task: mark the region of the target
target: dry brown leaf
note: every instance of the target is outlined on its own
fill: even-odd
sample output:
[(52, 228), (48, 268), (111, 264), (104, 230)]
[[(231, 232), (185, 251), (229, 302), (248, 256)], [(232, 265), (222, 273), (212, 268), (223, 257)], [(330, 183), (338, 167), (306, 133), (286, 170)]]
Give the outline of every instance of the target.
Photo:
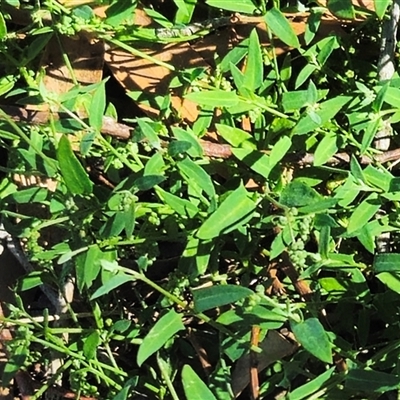
[[(258, 361), (257, 370), (259, 374), (262, 371), (269, 365), (281, 359), (294, 353), (298, 349), (298, 344), (290, 341), (276, 331), (270, 330), (264, 340), (259, 343), (259, 347), (264, 351), (257, 355)], [(243, 390), (247, 387), (250, 382), (250, 374), (249, 370), (250, 360), (250, 354), (246, 354), (238, 360), (232, 374), (232, 388), (235, 398), (239, 396)]]
[[(60, 94), (68, 91), (74, 86), (75, 82), (83, 85), (87, 85), (100, 82), (102, 78), (104, 57), (104, 44), (100, 41), (92, 41), (85, 34), (80, 34), (75, 37), (60, 36), (58, 41), (57, 37), (53, 37), (48, 44), (41, 61), (41, 65), (45, 70), (44, 85), (49, 92)], [(72, 68), (73, 75), (67, 66), (63, 57), (63, 53), (68, 58)]]
[[(168, 93), (168, 86), (172, 76), (171, 71), (165, 67), (155, 64), (151, 61), (138, 57), (136, 57), (126, 51), (117, 49), (111, 49), (105, 53), (105, 60), (109, 68), (114, 76), (127, 91), (141, 91), (151, 96), (156, 95), (164, 95)], [(151, 48), (147, 49), (141, 49), (144, 53), (159, 60), (170, 64), (174, 66), (176, 70), (193, 67), (206, 67), (208, 66), (202, 58), (192, 49), (188, 43), (173, 43), (168, 45), (160, 44), (153, 44)], [(173, 94), (171, 100), (173, 106), (181, 117), (189, 121), (195, 121), (198, 115), (197, 106), (193, 103), (182, 99), (181, 95)], [(151, 118), (159, 114), (154, 107), (138, 104)]]

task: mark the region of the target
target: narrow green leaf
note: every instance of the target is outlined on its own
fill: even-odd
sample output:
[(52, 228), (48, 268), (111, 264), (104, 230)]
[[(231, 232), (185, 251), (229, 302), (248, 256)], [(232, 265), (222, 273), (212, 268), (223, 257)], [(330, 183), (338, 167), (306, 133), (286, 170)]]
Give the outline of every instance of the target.
[(249, 45), (246, 66), (244, 73), (243, 85), (248, 89), (254, 92), (257, 89), (262, 85), (263, 79), (263, 61), (262, 57), (260, 44), (258, 36), (256, 29), (253, 29), (250, 35), (249, 39)]
[(330, 364), (333, 362), (332, 357), (332, 350), (327, 333), (325, 331), (323, 326), (317, 318), (311, 318), (299, 323), (291, 322), (292, 330), (296, 338), (303, 347), (310, 353), (322, 361)]
[(267, 179), (272, 169), (270, 165), (269, 158), (267, 155), (259, 151), (239, 148), (232, 148), (232, 154), (247, 165), (254, 171), (262, 176)]
[(100, 132), (102, 125), (103, 121), (103, 117), (106, 105), (105, 80), (102, 80), (97, 87), (94, 92), (89, 106), (89, 122), (90, 126), (94, 128), (98, 132)]
[(375, 120), (370, 122), (370, 123), (367, 127), (363, 135), (360, 152), (362, 153), (363, 155), (370, 146), (372, 142), (381, 123), (381, 122), (380, 118), (376, 118)]
[(373, 392), (378, 393), (386, 393), (392, 390), (400, 388), (400, 379), (398, 375), (386, 373), (378, 371), (368, 370), (355, 369), (351, 369), (346, 376), (345, 384), (345, 388), (350, 390), (359, 392), (360, 391), (369, 395), (371, 395)]
[(203, 224), (197, 232), (197, 237), (204, 240), (215, 238), (234, 229), (241, 224), (245, 223), (252, 215), (255, 209), (256, 205), (253, 201), (249, 199), (246, 189), (241, 184), (239, 188), (232, 192), (222, 203), (218, 208)]
[(174, 140), (169, 143), (168, 148), (168, 154), (170, 157), (174, 157), (181, 156), (188, 152), (191, 149), (192, 145), (190, 142), (181, 140)]
[(94, 359), (97, 353), (97, 349), (101, 342), (100, 335), (98, 331), (97, 330), (93, 332), (85, 339), (84, 338), (83, 353), (86, 358), (86, 359), (90, 360)]
[(163, 158), (163, 157), (160, 152), (156, 152), (147, 162), (145, 166), (144, 173), (144, 175), (161, 175), (164, 173), (165, 165)]
[(381, 253), (375, 255), (373, 263), (373, 269), (375, 273), (388, 272), (400, 272), (400, 253)]
[(6, 23), (4, 17), (2, 13), (0, 13), (0, 40), (2, 40), (6, 38), (7, 34), (7, 28)]
[(381, 111), (383, 103), (386, 97), (386, 94), (391, 83), (387, 82), (380, 87), (376, 96), (374, 100), (371, 105), (373, 110), (375, 113), (379, 113)]
[(327, 162), (338, 150), (337, 141), (337, 132), (329, 132), (321, 141), (318, 145), (315, 151), (314, 156), (314, 166), (320, 166)]
[(182, 216), (189, 216), (189, 218), (193, 218), (198, 213), (198, 209), (196, 205), (185, 199), (183, 199), (177, 196), (165, 191), (158, 187), (155, 188), (156, 192), (160, 199), (170, 206), (172, 209)]
[(68, 189), (73, 194), (90, 194), (93, 188), (93, 184), (90, 180), (85, 170), (74, 154), (70, 142), (67, 137), (68, 136), (63, 135), (58, 144), (57, 153), (57, 157), (61, 174)]
[(306, 206), (318, 203), (322, 200), (322, 196), (318, 194), (315, 190), (299, 180), (292, 180), (284, 189), (281, 194), (279, 202), (288, 207), (299, 207)]
[(307, 113), (298, 123), (293, 129), (293, 134), (305, 134), (314, 130), (326, 123), (331, 121), (346, 103), (352, 98), (348, 96), (338, 96), (321, 103), (319, 103), (319, 108), (315, 110), (315, 112), (321, 120), (317, 122)]
[(285, 112), (296, 111), (294, 110), (299, 110), (307, 105), (307, 91), (305, 90), (299, 90), (297, 91), (292, 91), (284, 92), (282, 96), (282, 105), (284, 109)]
[(2, 376), (1, 383), (3, 387), (8, 387), (11, 380), (17, 372), (19, 370), (23, 367), (28, 356), (28, 351), (26, 342), (25, 344), (20, 345), (13, 349), (12, 353), (4, 367)]
[(172, 131), (174, 135), (178, 140), (183, 141), (189, 142), (192, 145), (190, 149), (187, 150), (187, 153), (192, 157), (202, 157), (203, 153), (203, 149), (200, 143), (198, 138), (195, 136), (193, 132), (177, 127), (172, 127)]
[(234, 12), (253, 15), (256, 10), (256, 8), (252, 0), (238, 0), (231, 2), (224, 0), (207, 0), (206, 2), (209, 6)]
[(97, 244), (95, 244), (90, 246), (85, 256), (84, 269), (82, 272), (83, 274), (83, 281), (86, 287), (87, 288), (91, 287), (92, 284), (99, 274), (101, 269), (100, 261), (104, 258), (104, 253)]
[(313, 40), (317, 32), (320, 25), (322, 15), (323, 15), (321, 11), (314, 11), (312, 8), (311, 11), (309, 15), (307, 20), (306, 29), (304, 35), (304, 39), (307, 45), (309, 45), (312, 40)]
[(299, 88), (318, 68), (316, 65), (309, 63), (304, 66), (304, 67), (298, 74), (295, 83), (295, 89)]
[(229, 107), (234, 106), (238, 104), (240, 99), (235, 92), (229, 92), (221, 90), (216, 90), (212, 91), (192, 92), (185, 96), (185, 98), (201, 105), (215, 108), (220, 107)]
[(123, 214), (125, 218), (125, 225), (124, 227), (126, 235), (128, 239), (131, 238), (135, 228), (136, 218), (136, 203), (132, 200), (131, 203), (125, 207)]
[(269, 157), (269, 166), (271, 169), (275, 167), (283, 158), (289, 150), (292, 144), (292, 142), (290, 138), (286, 136), (282, 136), (273, 147), (271, 150)]
[(121, 25), (125, 22), (132, 22), (135, 14), (135, 10), (137, 5), (137, 0), (126, 0), (122, 1), (113, 1), (111, 5), (107, 8), (106, 13), (107, 17), (104, 23), (117, 27)]
[(292, 61), (291, 54), (290, 52), (286, 54), (281, 67), (280, 72), (280, 77), (282, 81), (282, 82), (287, 83), (289, 82), (292, 75)]
[(332, 376), (335, 371), (334, 366), (310, 381), (299, 387), (290, 392), (289, 395), (288, 400), (298, 400), (309, 399), (312, 394), (320, 390), (324, 387), (326, 387), (326, 384)]
[(135, 180), (134, 185), (138, 190), (142, 191), (146, 191), (152, 189), (152, 188), (165, 180), (165, 177), (161, 175), (147, 175), (140, 177)]
[(353, 5), (351, 0), (328, 0), (327, 2), (327, 6), (328, 8), (336, 17), (344, 19), (354, 19), (355, 17), (355, 13)]
[(182, 370), (182, 384), (185, 394), (187, 400), (217, 400), (206, 384), (201, 380), (189, 364), (185, 364)]
[(95, 292), (91, 297), (91, 300), (93, 300), (104, 295), (108, 293), (112, 290), (122, 285), (127, 282), (131, 281), (132, 277), (128, 275), (121, 273), (118, 274), (113, 276), (108, 280), (98, 289)]
[(376, 275), (376, 277), (385, 285), (391, 290), (399, 294), (400, 294), (400, 274), (397, 272), (383, 272)]
[(330, 236), (331, 230), (330, 226), (322, 226), (320, 230), (319, 240), (318, 245), (318, 251), (322, 258), (323, 259), (327, 259), (328, 257), (329, 250), (330, 244)]
[(272, 7), (265, 15), (265, 20), (268, 28), (281, 40), (286, 44), (292, 47), (296, 48), (300, 47), (299, 41), (295, 32), (285, 16), (277, 7)]
[(229, 51), (229, 53), (224, 57), (219, 65), (221, 72), (225, 73), (229, 71), (230, 70), (230, 66), (231, 64), (236, 65), (244, 58), (247, 53), (248, 49), (248, 44), (249, 38), (246, 38), (237, 45), (233, 47), (233, 49)]
[(219, 135), (230, 144), (234, 147), (241, 147), (256, 150), (256, 142), (253, 136), (249, 133), (241, 129), (221, 124), (216, 124), (216, 128)]
[(194, 307), (197, 312), (201, 312), (225, 305), (233, 303), (246, 297), (254, 293), (253, 291), (247, 288), (242, 286), (232, 285), (217, 285), (199, 289), (193, 290)]
[(215, 199), (216, 194), (214, 186), (212, 181), (210, 177), (203, 168), (194, 162), (189, 158), (185, 158), (177, 164), (180, 171), (188, 180), (189, 186), (191, 181), (197, 185), (208, 195), (210, 199)]
[(168, 313), (162, 316), (150, 330), (143, 340), (142, 344), (140, 346), (137, 355), (137, 363), (140, 367), (150, 356), (163, 347), (165, 343), (179, 331), (185, 329), (185, 328), (182, 322), (182, 314), (178, 314), (173, 308)]
[(157, 133), (153, 128), (150, 123), (142, 119), (138, 119), (137, 122), (140, 129), (145, 138), (149, 141), (149, 144), (153, 147), (157, 149), (161, 149), (160, 141)]
[(375, 11), (379, 19), (383, 19), (384, 16), (388, 7), (392, 2), (392, 0), (374, 0), (374, 5)]
[(358, 161), (355, 157), (354, 155), (351, 156), (350, 165), (350, 170), (353, 177), (357, 180), (361, 182), (366, 183), (366, 180), (361, 166)]
[(360, 229), (367, 224), (369, 220), (373, 217), (380, 208), (381, 204), (376, 193), (372, 193), (357, 206), (350, 217), (349, 222), (347, 228), (347, 233), (350, 234)]

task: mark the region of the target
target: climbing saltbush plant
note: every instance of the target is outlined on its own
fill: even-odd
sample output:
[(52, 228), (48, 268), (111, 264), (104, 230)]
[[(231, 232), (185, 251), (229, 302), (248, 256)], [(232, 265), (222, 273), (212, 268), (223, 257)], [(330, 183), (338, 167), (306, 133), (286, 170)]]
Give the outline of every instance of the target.
[[(80, 5), (50, 1), (38, 2), (3, 1), (0, 8), (1, 104), (36, 105), (59, 113), (44, 124), (19, 119), (0, 106), (0, 143), (8, 159), (1, 167), (0, 195), (2, 224), (10, 242), (33, 268), (15, 283), (15, 303), (8, 305), (9, 315), (2, 318), (3, 329), (10, 328), (13, 338), (5, 344), (9, 358), (3, 367), (2, 386), (9, 386), (18, 371), (26, 372), (39, 384), (34, 399), (57, 387), (86, 398), (124, 400), (129, 398), (226, 400), (237, 398), (337, 399), (397, 398), (399, 391), (399, 362), (400, 252), (398, 248), (400, 184), (397, 162), (400, 153), (397, 134), (400, 111), (400, 80), (397, 74), (386, 82), (376, 76), (381, 24), (392, 2), (378, 2), (369, 11), (345, 2), (328, 1), (327, 5), (208, 0), (205, 5), (187, 1), (161, 2), (111, 1), (103, 19), (94, 13), (96, 2)], [(72, 36), (82, 33), (172, 70), (169, 89), (181, 89), (182, 100), (197, 104), (198, 116), (194, 122), (184, 121), (172, 104), (170, 92), (155, 93), (152, 104), (159, 116), (151, 118), (137, 109), (122, 122), (132, 128), (128, 139), (103, 134), (103, 117), (118, 119), (118, 111), (107, 79), (89, 86), (78, 85), (59, 95), (46, 88), (38, 59), (51, 37)], [(140, 45), (199, 40), (216, 29), (227, 29), (225, 21), (233, 13), (250, 16), (262, 24), (215, 58), (212, 67), (181, 70), (143, 53)], [(373, 139), (386, 123), (393, 129), (388, 151), (377, 150)], [(59, 300), (36, 307), (24, 300), (27, 293), (50, 292)], [(158, 28), (138, 26), (133, 17), (139, 5), (159, 24)], [(304, 34), (298, 35), (285, 11), (305, 13)], [(19, 11), (28, 11), (32, 18), (22, 31), (12, 20)], [(34, 185), (21, 185), (20, 176), (37, 178)], [(71, 299), (64, 291), (71, 286), (75, 289)], [(55, 358), (62, 362), (49, 373)], [(140, 105), (141, 97), (128, 92)], [(325, 30), (327, 20), (335, 29)], [(343, 27), (336, 18), (348, 20)], [(32, 372), (38, 364), (42, 373)], [(382, 252), (381, 240), (388, 242)]]

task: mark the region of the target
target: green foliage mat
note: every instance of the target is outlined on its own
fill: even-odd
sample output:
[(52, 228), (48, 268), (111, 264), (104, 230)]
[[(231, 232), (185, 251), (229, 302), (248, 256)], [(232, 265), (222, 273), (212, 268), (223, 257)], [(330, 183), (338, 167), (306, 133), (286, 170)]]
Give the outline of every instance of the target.
[[(377, 76), (381, 22), (391, 2), (376, 2), (376, 12), (360, 9), (345, 1), (328, 1), (329, 11), (342, 18), (363, 17), (360, 23), (344, 27), (344, 34), (316, 35), (326, 8), (301, 4), (308, 17), (304, 36), (299, 40), (283, 11), (293, 9), (291, 4), (274, 4), (245, 0), (233, 2), (210, 0), (204, 5), (194, 1), (146, 2), (142, 5), (163, 30), (139, 27), (133, 20), (136, 1), (114, 0), (102, 20), (94, 14), (92, 3), (75, 7), (49, 0), (41, 4), (8, 0), (1, 3), (0, 25), (1, 55), (0, 93), (2, 104), (44, 104), (58, 110), (60, 118), (41, 125), (18, 121), (0, 109), (0, 142), (8, 157), (0, 185), (2, 223), (9, 234), (23, 243), (25, 253), (35, 269), (16, 283), (16, 305), (10, 305), (10, 316), (2, 319), (15, 335), (7, 344), (9, 356), (1, 382), (6, 387), (18, 371), (29, 371), (40, 388), (30, 399), (38, 399), (50, 388), (59, 386), (81, 398), (125, 400), (141, 394), (150, 399), (224, 400), (236, 398), (286, 399), (390, 399), (399, 397), (400, 375), (400, 267), (399, 230), (400, 179), (397, 167), (398, 149), (397, 127), (400, 120), (400, 80), (397, 75), (382, 83)], [(169, 87), (181, 87), (187, 99), (199, 105), (199, 117), (192, 125), (182, 122), (172, 108), (170, 95), (155, 94), (151, 104), (160, 112), (158, 118), (130, 114), (131, 137), (126, 141), (102, 134), (104, 116), (116, 118), (119, 110), (112, 103), (107, 80), (87, 86), (77, 85), (59, 96), (46, 89), (38, 60), (50, 37), (72, 36), (80, 31), (161, 64), (140, 52), (140, 43), (195, 40), (226, 25), (229, 12), (258, 15), (265, 23), (271, 44), (262, 46), (256, 29), (222, 58), (215, 54), (215, 67), (174, 71)], [(74, 297), (35, 313), (18, 295), (43, 285), (61, 293), (74, 281)], [(15, 173), (53, 182), (56, 187), (16, 185)], [(374, 148), (375, 134), (390, 126), (390, 148), (385, 153)], [(12, 23), (10, 14), (27, 10), (31, 21), (23, 28)], [(47, 371), (56, 359), (62, 362), (48, 375), (33, 374), (34, 364)], [(275, 54), (277, 39), (292, 49), (278, 58)], [(205, 143), (214, 134), (220, 143)], [(80, 118), (82, 108), (88, 111), (88, 118)], [(53, 312), (62, 317), (54, 323)]]

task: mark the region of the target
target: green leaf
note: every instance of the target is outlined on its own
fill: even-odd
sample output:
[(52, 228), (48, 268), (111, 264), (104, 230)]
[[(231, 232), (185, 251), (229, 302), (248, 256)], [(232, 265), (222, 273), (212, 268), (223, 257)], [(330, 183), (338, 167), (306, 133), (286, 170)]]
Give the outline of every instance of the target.
[(57, 153), (57, 157), (61, 174), (69, 191), (73, 194), (80, 194), (80, 195), (92, 193), (93, 185), (83, 167), (74, 154), (70, 142), (67, 137), (68, 136), (63, 135), (58, 144)]
[(386, 83), (382, 85), (379, 89), (377, 94), (374, 100), (371, 105), (373, 110), (375, 113), (379, 113), (381, 111), (383, 103), (386, 97), (386, 94), (391, 83), (387, 82)]
[(374, 392), (379, 393), (386, 393), (392, 390), (400, 388), (400, 380), (399, 376), (378, 371), (357, 369), (351, 369), (346, 376), (345, 384), (345, 388), (350, 390), (359, 392), (360, 391), (367, 394), (370, 394)]
[(164, 173), (165, 165), (163, 158), (160, 152), (157, 152), (148, 160), (145, 166), (144, 173), (144, 175), (161, 175)]
[(310, 318), (302, 322), (298, 323), (291, 321), (292, 330), (296, 338), (303, 347), (310, 353), (322, 361), (330, 364), (333, 362), (332, 357), (332, 350), (327, 333), (325, 331), (323, 326), (317, 318)]
[(219, 135), (230, 144), (234, 147), (241, 147), (250, 149), (255, 150), (256, 148), (256, 142), (253, 136), (249, 133), (243, 130), (238, 128), (220, 124), (216, 124), (216, 128)]
[(240, 100), (238, 96), (235, 92), (229, 92), (222, 90), (212, 90), (214, 91), (209, 91), (193, 92), (186, 95), (185, 98), (201, 105), (215, 108), (220, 107), (229, 107), (234, 106), (238, 104)]
[(328, 0), (327, 2), (327, 6), (328, 8), (336, 17), (344, 19), (354, 19), (355, 17), (355, 13), (353, 5), (351, 0)]
[(127, 282), (132, 281), (133, 277), (126, 274), (120, 273), (119, 274), (112, 276), (111, 279), (107, 280), (101, 287), (97, 289), (93, 295), (91, 296), (91, 300), (93, 300), (104, 295), (108, 293), (112, 290), (122, 285)]
[(182, 370), (182, 384), (185, 394), (187, 400), (217, 400), (206, 384), (201, 380), (191, 366), (186, 364)]
[(13, 349), (12, 353), (4, 367), (3, 372), (1, 383), (3, 387), (9, 386), (11, 380), (17, 372), (19, 370), (23, 367), (28, 356), (28, 351), (27, 344), (25, 343), (18, 346)]
[(86, 359), (91, 360), (95, 358), (97, 353), (98, 346), (100, 345), (101, 341), (100, 335), (98, 331), (97, 330), (93, 332), (85, 339), (84, 338), (83, 353), (86, 358)]
[(358, 205), (350, 217), (349, 222), (347, 228), (347, 233), (350, 234), (360, 229), (367, 224), (369, 220), (373, 217), (380, 208), (381, 204), (376, 193), (372, 193)]
[(152, 188), (165, 180), (165, 177), (161, 175), (147, 175), (140, 177), (135, 180), (134, 185), (138, 190), (142, 191), (146, 191), (152, 189)]
[(118, 27), (126, 22), (132, 22), (135, 15), (135, 11), (137, 4), (137, 0), (124, 0), (122, 1), (118, 0), (114, 0), (111, 4), (106, 11), (107, 19), (106, 17), (105, 23), (113, 26)]
[(172, 127), (172, 131), (174, 135), (179, 141), (183, 141), (188, 142), (191, 144), (191, 148), (188, 149), (187, 152), (191, 157), (202, 157), (203, 155), (203, 149), (198, 139), (193, 133), (193, 132), (177, 127)]
[(230, 65), (236, 65), (244, 58), (248, 51), (248, 46), (249, 38), (246, 38), (237, 45), (231, 50), (230, 50), (228, 54), (224, 57), (219, 65), (221, 72), (225, 73), (229, 71), (230, 69)]
[(298, 74), (295, 83), (295, 89), (299, 88), (318, 68), (316, 65), (309, 63), (304, 66), (304, 67)]
[(264, 68), (260, 44), (258, 36), (256, 29), (253, 29), (250, 35), (249, 40), (249, 44), (247, 60), (245, 69), (244, 74), (243, 85), (248, 89), (254, 92), (257, 89), (262, 85)]
[(292, 180), (284, 189), (281, 194), (279, 202), (288, 207), (300, 207), (315, 204), (322, 200), (322, 196), (318, 194), (315, 190), (299, 180)]
[(274, 168), (283, 158), (289, 150), (292, 144), (292, 142), (290, 138), (286, 136), (282, 136), (273, 147), (271, 150), (269, 157), (269, 168)]
[(320, 230), (320, 232), (318, 244), (318, 251), (322, 258), (323, 259), (327, 259), (328, 257), (329, 250), (330, 244), (330, 238), (331, 230), (330, 226), (322, 226)]
[(373, 269), (375, 273), (388, 272), (400, 272), (400, 253), (381, 253), (375, 255), (373, 263)]
[(103, 117), (106, 105), (105, 80), (99, 83), (94, 92), (89, 106), (89, 122), (90, 126), (94, 128), (98, 133), (101, 130), (103, 122)]
[(337, 140), (337, 132), (328, 132), (321, 141), (318, 145), (315, 151), (314, 156), (314, 166), (321, 166), (326, 162), (338, 151)]
[(311, 115), (307, 114), (303, 117), (293, 129), (293, 134), (301, 135), (313, 131), (324, 124), (331, 121), (346, 103), (352, 98), (348, 96), (338, 96), (321, 103), (319, 103), (319, 108), (315, 110), (316, 115), (321, 119), (318, 123), (313, 119)]
[(284, 109), (285, 112), (295, 111), (305, 107), (307, 104), (307, 93), (309, 93), (305, 90), (299, 90), (297, 91), (292, 91), (284, 92), (282, 96), (282, 105)]
[(270, 165), (269, 157), (265, 154), (259, 151), (242, 148), (232, 148), (232, 154), (248, 166), (257, 173), (267, 179), (272, 169)]
[(185, 329), (185, 328), (182, 322), (182, 314), (178, 314), (173, 308), (168, 313), (162, 316), (150, 330), (143, 340), (143, 341), (139, 348), (137, 356), (137, 364), (140, 366), (153, 354), (161, 348), (162, 348), (165, 343), (179, 331)]
[(158, 187), (155, 188), (156, 192), (160, 199), (170, 206), (172, 209), (182, 216), (187, 216), (192, 219), (198, 213), (198, 209), (196, 205), (185, 199), (183, 199), (177, 196), (165, 191)]
[(2, 40), (6, 38), (7, 34), (7, 28), (6, 23), (4, 17), (2, 13), (0, 13), (0, 40)]
[(374, 0), (374, 5), (375, 11), (379, 19), (383, 19), (384, 16), (388, 7), (392, 2), (392, 0)]
[(376, 118), (374, 121), (370, 121), (363, 135), (361, 147), (360, 151), (363, 155), (370, 146), (372, 142), (381, 123), (381, 122), (380, 118)]
[(185, 154), (186, 153), (191, 149), (192, 145), (190, 142), (181, 140), (174, 140), (169, 143), (168, 148), (168, 152), (169, 156), (174, 157), (180, 156)]
[(249, 199), (246, 189), (241, 185), (227, 197), (213, 214), (202, 224), (197, 233), (197, 237), (201, 239), (206, 240), (214, 238), (231, 231), (244, 223), (250, 219), (255, 209), (256, 205), (253, 201)]
[(309, 15), (307, 20), (306, 29), (304, 35), (304, 39), (307, 45), (311, 44), (310, 43), (314, 38), (317, 32), (321, 22), (322, 12), (320, 11), (314, 11), (312, 8), (311, 11)]
[(295, 389), (289, 393), (288, 400), (298, 400), (309, 399), (313, 393), (318, 392), (322, 388), (326, 387), (329, 380), (332, 376), (335, 371), (334, 366), (320, 375), (303, 385)]
[(214, 308), (233, 303), (244, 298), (253, 294), (254, 292), (246, 287), (234, 285), (217, 285), (199, 289), (192, 290), (193, 295), (194, 305), (195, 310), (200, 313)]
[(300, 44), (296, 34), (291, 25), (287, 19), (281, 11), (277, 8), (273, 7), (266, 13), (264, 17), (268, 28), (282, 41), (289, 46), (296, 48), (300, 47)]
[(238, 0), (231, 2), (224, 0), (207, 0), (206, 3), (209, 6), (230, 11), (235, 12), (252, 15), (257, 9), (252, 0)]
[(85, 262), (77, 263), (76, 268), (78, 288), (79, 287), (81, 291), (85, 285), (88, 289), (92, 284), (97, 277), (100, 272), (101, 266), (100, 261), (104, 258), (104, 254), (98, 245), (96, 244), (90, 246), (87, 252), (83, 256)]
[(179, 161), (177, 165), (182, 174), (188, 179), (188, 183), (192, 182), (199, 186), (209, 197), (210, 199), (214, 200), (216, 195), (214, 186), (212, 181), (210, 177), (203, 168), (194, 162), (189, 158), (184, 158), (183, 160)]
[(383, 272), (376, 275), (376, 277), (385, 285), (391, 290), (399, 294), (400, 294), (400, 274), (395, 272)]
[(138, 119), (137, 122), (140, 129), (145, 138), (149, 141), (149, 144), (153, 147), (160, 150), (161, 146), (160, 141), (157, 133), (153, 128), (150, 123), (149, 123), (142, 119)]

